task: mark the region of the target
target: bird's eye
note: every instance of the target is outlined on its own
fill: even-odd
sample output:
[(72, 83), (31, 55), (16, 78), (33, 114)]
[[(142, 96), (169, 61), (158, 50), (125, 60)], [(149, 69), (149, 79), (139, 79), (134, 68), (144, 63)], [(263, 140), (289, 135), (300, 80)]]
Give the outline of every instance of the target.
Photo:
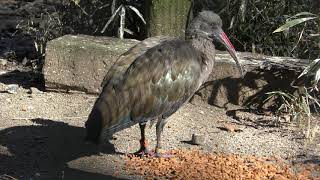
[(205, 30), (210, 30), (210, 26), (207, 24), (201, 24), (200, 27), (200, 29)]

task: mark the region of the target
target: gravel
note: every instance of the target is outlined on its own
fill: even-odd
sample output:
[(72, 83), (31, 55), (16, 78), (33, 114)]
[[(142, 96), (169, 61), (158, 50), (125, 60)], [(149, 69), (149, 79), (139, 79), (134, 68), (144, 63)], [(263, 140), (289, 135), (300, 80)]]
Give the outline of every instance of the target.
[[(1, 108), (0, 115), (0, 174), (6, 174), (18, 178), (34, 179), (51, 178), (79, 179), (94, 178), (144, 178), (140, 176), (129, 174), (121, 170), (125, 163), (121, 155), (134, 152), (139, 148), (140, 133), (137, 125), (114, 134), (114, 139), (110, 141), (113, 146), (108, 143), (98, 146), (90, 144), (86, 144), (83, 140), (85, 133), (84, 124), (96, 98), (95, 96), (78, 93), (66, 93), (44, 92), (34, 89), (25, 89), (20, 86), (14, 95), (6, 92), (0, 93)], [(289, 162), (307, 162), (320, 163), (319, 138), (314, 138), (314, 141), (310, 142), (303, 139), (301, 131), (296, 125), (285, 125), (281, 127), (260, 126), (256, 127), (247, 125), (242, 121), (236, 120), (226, 115), (226, 110), (211, 106), (201, 101), (194, 104), (187, 104), (171, 117), (164, 130), (163, 137), (163, 150), (193, 149), (204, 152), (215, 153), (276, 157), (282, 158)], [(155, 126), (147, 129), (147, 136), (151, 150), (155, 145)], [(205, 136), (205, 143), (201, 145), (193, 145), (191, 140), (193, 134)], [(233, 132), (225, 130), (226, 123), (231, 124), (241, 130)]]

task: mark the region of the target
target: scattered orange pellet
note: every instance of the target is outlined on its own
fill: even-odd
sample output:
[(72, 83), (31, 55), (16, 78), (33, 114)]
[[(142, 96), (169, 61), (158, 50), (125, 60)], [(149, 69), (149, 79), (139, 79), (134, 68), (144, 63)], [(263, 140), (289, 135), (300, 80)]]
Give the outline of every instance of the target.
[(195, 150), (172, 150), (170, 153), (174, 156), (170, 158), (158, 158), (148, 157), (142, 158), (132, 155), (124, 156), (126, 163), (126, 171), (132, 174), (144, 175), (147, 179), (151, 179), (154, 177), (164, 177), (167, 179), (239, 179), (273, 179), (278, 180), (287, 179), (313, 179), (311, 175), (311, 168), (304, 168), (300, 173), (296, 174), (291, 171), (290, 167), (282, 162), (271, 161), (267, 158), (263, 158), (252, 156), (244, 156), (229, 154), (230, 155), (222, 154), (205, 153)]

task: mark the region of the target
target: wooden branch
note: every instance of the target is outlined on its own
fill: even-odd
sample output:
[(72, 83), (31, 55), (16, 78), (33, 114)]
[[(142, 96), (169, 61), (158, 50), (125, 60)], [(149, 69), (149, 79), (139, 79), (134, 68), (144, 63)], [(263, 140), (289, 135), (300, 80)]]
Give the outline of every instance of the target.
[[(285, 69), (292, 70), (300, 72), (301, 71), (308, 65), (310, 61), (306, 59), (298, 59), (290, 57), (267, 56), (265, 55), (249, 53), (250, 52), (237, 52), (237, 54), (240, 60), (240, 63), (244, 68), (247, 72), (250, 71), (257, 69), (266, 69), (268, 70), (273, 68), (278, 69)], [(218, 63), (224, 61), (224, 62), (229, 61), (235, 64), (231, 57), (227, 52), (221, 51), (217, 51), (216, 58), (216, 62)]]

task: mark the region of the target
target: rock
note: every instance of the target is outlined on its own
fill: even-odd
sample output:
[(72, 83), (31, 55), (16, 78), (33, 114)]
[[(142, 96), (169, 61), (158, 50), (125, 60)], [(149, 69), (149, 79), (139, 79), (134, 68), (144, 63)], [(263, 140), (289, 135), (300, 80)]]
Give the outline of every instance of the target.
[(30, 94), (35, 94), (44, 93), (38, 89), (34, 87), (31, 87), (29, 91)]
[(15, 84), (10, 84), (6, 86), (6, 92), (10, 93), (11, 94), (16, 94), (19, 87), (19, 85)]
[[(1, 83), (0, 84), (0, 91), (2, 92), (6, 91), (6, 87), (7, 88), (5, 84)], [(1, 74), (0, 73), (0, 75), (1, 75)]]
[(291, 122), (292, 119), (290, 115), (285, 115), (282, 117), (286, 123)]
[(34, 109), (34, 107), (32, 106), (25, 106), (20, 109), (23, 111), (30, 111)]
[(24, 57), (22, 61), (22, 65), (24, 65), (25, 66), (30, 60), (27, 59), (27, 57)]
[(45, 83), (47, 89), (54, 89), (77, 90), (83, 91), (89, 93), (99, 93), (100, 89), (100, 85), (104, 76), (118, 57), (120, 55), (125, 52), (139, 41), (133, 40), (122, 40), (117, 38), (105, 37), (96, 37), (81, 35), (77, 36), (67, 35), (48, 42), (46, 52), (46, 58), (44, 64), (43, 71)]
[(5, 66), (7, 64), (7, 60), (5, 59), (0, 58), (0, 65)]
[(204, 135), (194, 134), (192, 136), (191, 143), (195, 145), (204, 145), (206, 141), (206, 139)]
[(0, 76), (5, 74), (9, 72), (1, 70), (0, 71)]
[(224, 125), (221, 129), (225, 130), (229, 132), (237, 132), (241, 131), (235, 124), (225, 123), (224, 124)]

